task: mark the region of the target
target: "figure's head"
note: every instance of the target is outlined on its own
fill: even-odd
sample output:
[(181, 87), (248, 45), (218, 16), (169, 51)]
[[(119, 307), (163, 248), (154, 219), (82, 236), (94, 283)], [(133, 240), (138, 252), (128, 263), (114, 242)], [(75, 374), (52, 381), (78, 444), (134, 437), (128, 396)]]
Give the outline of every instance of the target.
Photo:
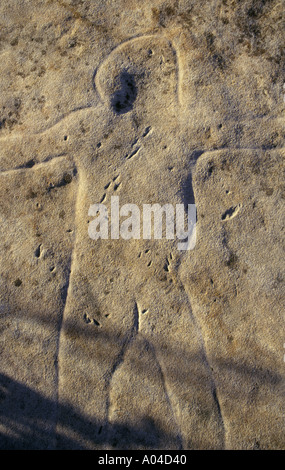
[(171, 118), (178, 113), (178, 72), (177, 55), (170, 41), (165, 37), (150, 35), (128, 40), (117, 47), (111, 52), (99, 67), (94, 78), (94, 84), (102, 101), (116, 114), (120, 115), (133, 111), (137, 114), (147, 114), (151, 120), (152, 115), (156, 120)]

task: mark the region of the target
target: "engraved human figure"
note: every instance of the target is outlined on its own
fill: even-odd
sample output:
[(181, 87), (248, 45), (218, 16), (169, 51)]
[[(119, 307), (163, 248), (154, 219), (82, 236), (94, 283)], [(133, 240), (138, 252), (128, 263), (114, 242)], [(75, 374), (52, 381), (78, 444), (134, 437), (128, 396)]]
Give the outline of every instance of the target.
[[(203, 343), (187, 296), (176, 271), (183, 255), (177, 249), (177, 240), (92, 240), (88, 235), (88, 225), (93, 218), (87, 215), (91, 205), (101, 201), (108, 206), (111, 196), (119, 195), (121, 203), (146, 204), (194, 204), (190, 175), (191, 167), (188, 151), (183, 144), (183, 127), (179, 114), (181, 103), (180, 74), (177, 51), (167, 36), (146, 35), (126, 41), (114, 49), (94, 74), (94, 89), (98, 96), (97, 106), (79, 110), (68, 115), (54, 126), (40, 134), (42, 140), (58, 141), (58, 135), (69, 136), (58, 144), (56, 154), (63, 158), (71, 158), (75, 165), (78, 184), (76, 203), (76, 233), (58, 347), (58, 403), (68, 403), (85, 416), (90, 417), (90, 435), (95, 436), (99, 447), (121, 444), (125, 447), (140, 445), (173, 448), (190, 448), (201, 407), (210, 411), (208, 420), (205, 424), (205, 435), (214, 425), (217, 429), (216, 445), (222, 447), (223, 437), (220, 431), (220, 411), (216, 405), (215, 387), (205, 355)], [(62, 433), (64, 418), (58, 411), (58, 435)]]

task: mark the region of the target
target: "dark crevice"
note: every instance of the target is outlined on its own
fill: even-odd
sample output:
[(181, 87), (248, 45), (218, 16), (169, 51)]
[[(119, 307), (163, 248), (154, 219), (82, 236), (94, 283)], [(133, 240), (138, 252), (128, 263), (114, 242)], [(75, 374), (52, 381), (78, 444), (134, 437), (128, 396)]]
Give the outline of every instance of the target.
[(111, 105), (113, 109), (116, 114), (123, 114), (129, 112), (132, 108), (137, 96), (137, 88), (135, 82), (134, 76), (125, 70), (118, 78), (119, 82), (118, 88), (114, 94), (111, 99)]

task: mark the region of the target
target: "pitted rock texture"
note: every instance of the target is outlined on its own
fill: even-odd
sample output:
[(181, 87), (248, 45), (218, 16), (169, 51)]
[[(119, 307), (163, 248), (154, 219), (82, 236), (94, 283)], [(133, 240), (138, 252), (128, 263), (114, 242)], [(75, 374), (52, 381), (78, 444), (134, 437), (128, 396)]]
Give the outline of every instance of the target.
[[(1, 267), (0, 304), (0, 449), (161, 449), (178, 450), (203, 449), (284, 449), (284, 443), (284, 248), (284, 94), (284, 7), (278, 0), (156, 1), (10, 0), (0, 5), (1, 20), (0, 39), (1, 68), (0, 119), (0, 247)], [(89, 235), (94, 217), (90, 207), (101, 202), (109, 208), (117, 196), (122, 204), (168, 204), (197, 205), (196, 244), (191, 250), (179, 251), (176, 239), (112, 238), (94, 240)]]

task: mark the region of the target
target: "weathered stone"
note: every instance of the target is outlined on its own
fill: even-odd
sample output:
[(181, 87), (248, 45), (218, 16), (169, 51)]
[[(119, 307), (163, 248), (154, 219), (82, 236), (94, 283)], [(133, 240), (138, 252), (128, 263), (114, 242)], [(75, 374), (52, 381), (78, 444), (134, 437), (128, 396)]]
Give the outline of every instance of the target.
[[(284, 394), (284, 188), (284, 101), (282, 41), (282, 4), (277, 1), (214, 1), (140, 2), (134, 0), (111, 2), (10, 0), (1, 4), (0, 145), (1, 240), (0, 333), (0, 449), (284, 449), (282, 413)], [(92, 204), (105, 204), (109, 211), (113, 196), (119, 196), (120, 204), (134, 204), (141, 209), (144, 204), (197, 204), (196, 244), (193, 250), (179, 251), (176, 239), (91, 239), (89, 228), (94, 216), (89, 211)]]

